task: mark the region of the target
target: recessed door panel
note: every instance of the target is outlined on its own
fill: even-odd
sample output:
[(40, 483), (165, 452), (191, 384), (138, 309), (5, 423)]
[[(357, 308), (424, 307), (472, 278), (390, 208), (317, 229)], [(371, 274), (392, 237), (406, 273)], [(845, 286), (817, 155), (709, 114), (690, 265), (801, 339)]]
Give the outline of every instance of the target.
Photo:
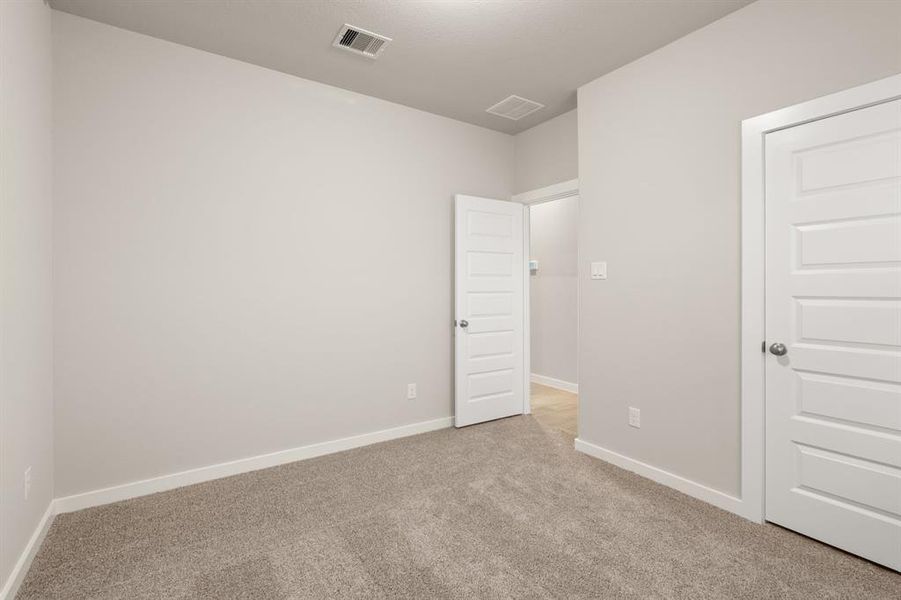
[(510, 252), (494, 252), (472, 251), (467, 253), (468, 263), (468, 275), (471, 277), (491, 277), (506, 278), (511, 276), (513, 271), (513, 254)]
[(827, 223), (829, 224), (798, 225), (800, 267), (851, 266), (867, 263), (875, 265), (885, 265), (901, 262), (901, 238), (897, 235), (901, 224), (901, 216), (886, 216)]
[(798, 338), (805, 341), (819, 341), (897, 347), (901, 346), (901, 301), (894, 300), (838, 299), (800, 299), (797, 306)]
[(510, 292), (490, 292), (481, 294), (471, 293), (467, 296), (468, 310), (468, 314), (472, 317), (511, 317), (513, 314), (513, 301), (514, 295)]
[(515, 335), (513, 331), (495, 331), (481, 334), (474, 333), (470, 333), (471, 357), (475, 359), (502, 356), (510, 356), (514, 351)]
[(801, 193), (830, 188), (856, 185), (901, 177), (901, 145), (898, 131), (888, 131), (846, 141), (830, 143), (821, 147), (797, 153), (800, 173), (797, 182)]
[(895, 467), (811, 447), (798, 445), (798, 486), (833, 499), (895, 518), (901, 517), (901, 495), (901, 470)]
[(889, 429), (894, 432), (901, 432), (901, 384), (803, 372), (798, 374), (799, 396), (800, 404), (799, 409), (801, 414), (822, 417), (851, 425)]

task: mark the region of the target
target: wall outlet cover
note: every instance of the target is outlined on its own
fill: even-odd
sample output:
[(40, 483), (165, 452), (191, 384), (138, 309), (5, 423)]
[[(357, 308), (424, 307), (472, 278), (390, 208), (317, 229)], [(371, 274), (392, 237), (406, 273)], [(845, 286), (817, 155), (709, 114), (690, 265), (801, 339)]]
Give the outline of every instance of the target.
[(417, 398), (417, 384), (413, 383), (409, 383), (407, 389), (407, 399), (411, 400)]
[(640, 428), (640, 409), (632, 407), (629, 407), (629, 415), (628, 419), (629, 425), (636, 428)]

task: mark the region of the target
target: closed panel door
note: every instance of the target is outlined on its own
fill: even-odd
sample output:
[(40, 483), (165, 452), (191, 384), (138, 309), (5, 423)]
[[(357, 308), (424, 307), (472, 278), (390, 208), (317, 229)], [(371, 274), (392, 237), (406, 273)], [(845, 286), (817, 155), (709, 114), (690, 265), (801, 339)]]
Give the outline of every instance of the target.
[(456, 223), (455, 308), (456, 315), (455, 362), (455, 425), (459, 427), (522, 413), (524, 404), (523, 310), (524, 306), (523, 206), (515, 203), (460, 195), (455, 200)]
[(767, 519), (897, 570), (901, 569), (901, 101), (893, 101), (766, 135), (766, 515)]

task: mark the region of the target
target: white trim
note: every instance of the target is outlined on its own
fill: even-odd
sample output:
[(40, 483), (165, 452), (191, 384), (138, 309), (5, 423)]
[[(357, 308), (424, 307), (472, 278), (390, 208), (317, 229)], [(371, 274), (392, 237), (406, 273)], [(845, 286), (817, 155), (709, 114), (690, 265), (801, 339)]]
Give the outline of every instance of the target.
[(530, 374), (531, 366), (530, 288), (531, 274), (530, 265), (530, 210), (524, 206), (523, 213), (523, 299), (524, 304), (523, 317), (523, 375), (524, 379), (523, 388), (523, 414), (531, 414)]
[(743, 121), (742, 126), (741, 277), (741, 335), (740, 339), (741, 391), (741, 441), (740, 458), (741, 496), (749, 511), (749, 518), (756, 522), (763, 522), (764, 510), (764, 356), (760, 349), (765, 336), (764, 293), (765, 281), (765, 246), (763, 147), (762, 132), (754, 133), (754, 128), (750, 121)]
[(170, 490), (185, 486), (325, 455), (400, 438), (450, 427), (454, 423), (451, 416), (325, 442), (204, 467), (130, 483), (82, 493), (56, 499), (56, 513), (64, 513)]
[(531, 382), (568, 392), (578, 394), (578, 384), (538, 374), (532, 373), (530, 379)]
[(765, 516), (764, 496), (765, 476), (765, 382), (764, 355), (761, 351), (761, 342), (765, 340), (765, 221), (764, 136), (768, 133), (901, 98), (901, 74), (742, 121), (742, 281), (741, 304), (741, 495), (746, 518), (762, 523)]
[(576, 450), (647, 478), (730, 512), (744, 516), (743, 504), (741, 499), (695, 482), (675, 474), (590, 443), (576, 437), (575, 444)]
[(51, 500), (44, 514), (22, 552), (0, 592), (0, 600), (12, 600), (16, 595), (26, 574), (52, 523), (56, 513), (55, 508), (55, 501)]
[(533, 190), (511, 196), (512, 201), (528, 205), (542, 203), (564, 198), (574, 196), (579, 194), (579, 179), (570, 180)]

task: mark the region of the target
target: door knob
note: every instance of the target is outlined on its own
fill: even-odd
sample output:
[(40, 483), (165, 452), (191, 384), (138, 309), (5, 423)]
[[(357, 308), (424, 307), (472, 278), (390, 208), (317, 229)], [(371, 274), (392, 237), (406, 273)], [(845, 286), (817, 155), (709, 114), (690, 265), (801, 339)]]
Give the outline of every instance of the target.
[(461, 320), (460, 323), (460, 327), (463, 328), (467, 328), (469, 324), (467, 320)]
[(780, 343), (773, 343), (769, 348), (770, 353), (776, 356), (784, 356), (787, 352), (787, 348), (784, 344)]

